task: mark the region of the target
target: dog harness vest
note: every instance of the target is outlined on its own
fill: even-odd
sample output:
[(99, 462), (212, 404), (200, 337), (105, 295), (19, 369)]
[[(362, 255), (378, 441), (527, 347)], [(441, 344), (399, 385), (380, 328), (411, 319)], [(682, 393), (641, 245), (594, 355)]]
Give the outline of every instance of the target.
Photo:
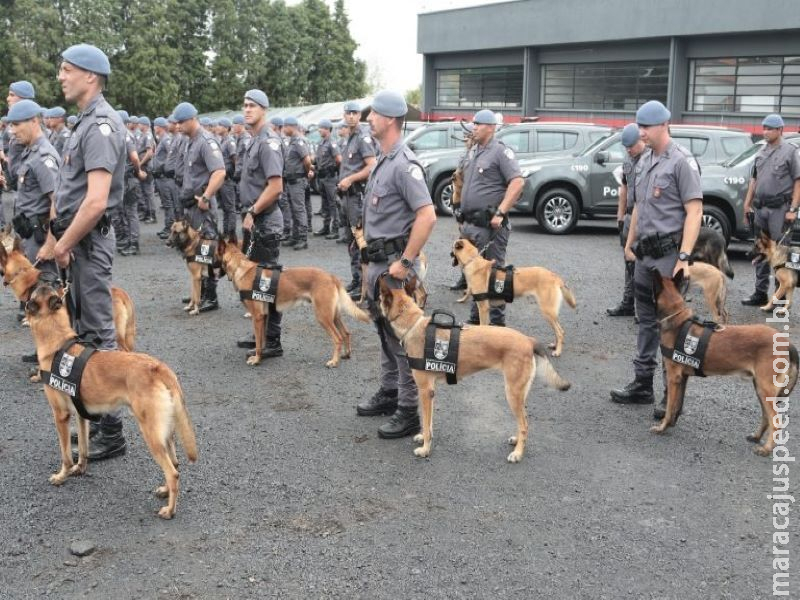
[[(422, 358), (407, 357), (409, 365), (412, 369), (433, 372), (445, 373), (447, 384), (452, 385), (457, 383), (457, 368), (460, 336), (462, 325), (456, 322), (455, 317), (452, 313), (442, 310), (434, 310), (429, 323), (426, 327), (424, 352)], [(449, 331), (449, 338), (441, 335), (442, 331)]]
[[(278, 265), (268, 269), (258, 266), (256, 269), (251, 290), (242, 290), (239, 292), (241, 300), (252, 300), (267, 303), (275, 303), (278, 291), (278, 287), (282, 266)], [(267, 276), (266, 271), (271, 271), (271, 276)]]
[(787, 268), (791, 269), (795, 271), (800, 271), (800, 248), (792, 247), (789, 251), (787, 256), (787, 260), (784, 265)]
[(74, 345), (79, 342), (78, 338), (71, 338), (54, 354), (50, 372), (42, 371), (42, 379), (49, 387), (66, 394), (70, 397), (78, 413), (82, 418), (92, 421), (98, 421), (102, 418), (103, 414), (89, 414), (80, 397), (80, 385), (84, 369), (90, 358), (97, 350), (93, 347), (86, 345), (78, 356), (69, 355), (67, 351)]
[(513, 302), (514, 296), (514, 265), (509, 265), (505, 267), (492, 266), (488, 284), (488, 292), (473, 294), (473, 300), (477, 301), (488, 300), (501, 300), (508, 303)]
[[(702, 367), (709, 340), (713, 332), (718, 330), (720, 326), (712, 321), (703, 321), (693, 316), (682, 324), (675, 341), (675, 348), (669, 348), (661, 346), (662, 355), (677, 363), (691, 367), (695, 370), (695, 374), (700, 377), (705, 377)], [(691, 335), (691, 327), (694, 323), (703, 328), (700, 336)]]
[(215, 260), (215, 256), (217, 245), (217, 241), (213, 240), (201, 240), (199, 244), (195, 255), (186, 258), (187, 263), (190, 262), (194, 262), (209, 265), (213, 265)]

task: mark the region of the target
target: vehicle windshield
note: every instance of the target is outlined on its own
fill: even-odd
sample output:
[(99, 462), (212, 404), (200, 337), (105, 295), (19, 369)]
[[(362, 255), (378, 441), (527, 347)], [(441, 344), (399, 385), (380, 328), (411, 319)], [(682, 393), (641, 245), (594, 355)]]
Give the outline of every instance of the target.
[(587, 148), (580, 152), (574, 153), (573, 156), (585, 156), (591, 153), (606, 142), (613, 132), (609, 132), (589, 145)]
[(764, 142), (757, 142), (742, 152), (738, 155), (723, 163), (722, 163), (724, 167), (730, 167), (738, 165), (757, 153), (761, 148), (764, 144)]

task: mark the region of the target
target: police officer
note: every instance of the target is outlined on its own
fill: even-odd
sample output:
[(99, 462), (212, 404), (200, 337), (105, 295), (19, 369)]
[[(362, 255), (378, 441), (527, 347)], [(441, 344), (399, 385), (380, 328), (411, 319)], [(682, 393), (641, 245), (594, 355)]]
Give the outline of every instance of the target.
[(180, 130), (173, 114), (168, 117), (168, 128), (173, 137), (173, 142), (170, 148), (165, 169), (165, 173), (168, 179), (171, 178), (170, 186), (172, 187), (173, 195), (175, 199), (174, 210), (174, 216), (175, 220), (183, 218), (184, 214), (184, 210), (180, 197), (180, 191), (182, 187), (185, 162), (185, 155), (188, 139)]
[(166, 239), (174, 219), (175, 212), (174, 207), (177, 200), (174, 187), (171, 183), (173, 181), (174, 173), (170, 176), (167, 175), (167, 164), (173, 141), (173, 135), (169, 132), (167, 119), (163, 117), (157, 117), (153, 122), (157, 144), (152, 161), (152, 171), (155, 185), (158, 191), (164, 215), (164, 228), (157, 235), (162, 239)]
[[(69, 298), (72, 305), (73, 325), (79, 337), (86, 342), (94, 341), (100, 350), (112, 350), (117, 348), (111, 296), (112, 269), (115, 239), (107, 214), (122, 203), (125, 160), (125, 128), (120, 117), (105, 100), (102, 92), (111, 70), (108, 58), (100, 49), (87, 44), (79, 44), (64, 50), (58, 76), (66, 101), (78, 105), (79, 116), (64, 152), (55, 201), (55, 213), (50, 232), (57, 240), (52, 250), (59, 268), (69, 268), (72, 281)], [(119, 410), (104, 416), (100, 422), (99, 432), (90, 441), (89, 460), (97, 460), (123, 454), (126, 447)]]
[(67, 140), (69, 136), (69, 131), (66, 126), (66, 110), (62, 107), (53, 107), (48, 113), (50, 120), (50, 126), (51, 134), (49, 138), (50, 142), (59, 154), (61, 156)]
[(321, 138), (316, 150), (316, 177), (321, 199), (321, 215), (323, 219), (323, 225), (320, 230), (313, 232), (315, 236), (324, 236), (328, 239), (334, 239), (338, 238), (339, 217), (336, 199), (336, 183), (339, 167), (341, 163), (341, 153), (338, 143), (332, 139), (332, 131), (333, 127), (331, 121), (323, 118), (318, 124), (318, 128)]
[(283, 245), (292, 246), (294, 250), (308, 249), (307, 237), (308, 223), (308, 216), (306, 212), (306, 187), (308, 183), (308, 178), (314, 176), (307, 144), (299, 133), (299, 123), (294, 116), (284, 118), (283, 131), (288, 140), (285, 157), (284, 170), (284, 176), (286, 183), (286, 189), (291, 210), (292, 224), (292, 239), (284, 241)]
[(380, 144), (380, 156), (367, 181), (362, 217), (366, 239), (372, 251), (371, 256), (384, 255), (368, 265), (367, 280), (368, 301), (381, 341), (381, 386), (377, 393), (357, 406), (357, 414), (361, 416), (392, 414), (391, 419), (377, 430), (380, 438), (398, 438), (417, 433), (420, 429), (417, 411), (418, 393), (406, 356), (391, 327), (381, 315), (378, 305), (377, 288), (378, 277), (388, 273), (384, 281), (391, 287), (402, 288), (403, 282), (418, 269), (418, 256), (431, 233), (436, 220), (433, 204), (425, 182), (422, 168), (414, 154), (402, 141), (402, 123), (408, 109), (403, 96), (395, 92), (384, 90), (375, 95), (368, 120), (373, 134)]
[(124, 192), (122, 205), (111, 211), (112, 223), (118, 236), (116, 243), (116, 250), (124, 256), (139, 254), (139, 238), (140, 230), (138, 212), (139, 199), (141, 195), (141, 189), (140, 182), (147, 177), (141, 167), (137, 146), (135, 127), (136, 125), (126, 111), (122, 110), (117, 113), (127, 126), (125, 132), (125, 153), (126, 159), (124, 175)]
[(154, 154), (156, 145), (154, 137), (151, 130), (151, 120), (146, 116), (140, 116), (138, 119), (138, 128), (139, 134), (137, 150), (146, 178), (140, 182), (141, 191), (140, 200), (140, 212), (143, 213), (143, 222), (148, 223), (156, 223), (155, 204), (155, 197), (154, 180), (152, 172), (152, 165), (151, 161)]
[[(789, 245), (791, 241), (791, 234), (783, 235), (785, 231), (793, 226), (797, 215), (797, 209), (800, 204), (800, 152), (782, 138), (784, 122), (780, 114), (772, 114), (763, 119), (763, 135), (766, 143), (755, 158), (751, 179), (744, 203), (745, 223), (752, 218), (756, 236), (762, 231), (767, 232), (771, 239)], [(766, 305), (768, 301), (770, 266), (768, 261), (759, 261), (755, 267), (755, 292), (749, 297), (741, 301), (743, 305), (752, 306)]]
[[(461, 208), (456, 217), (460, 224), (460, 230), (462, 234), (473, 239), (485, 258), (496, 261), (497, 266), (504, 266), (510, 231), (507, 214), (520, 198), (524, 182), (513, 150), (495, 138), (497, 118), (492, 111), (485, 109), (477, 112), (473, 119), (473, 136), (475, 143), (462, 160), (462, 168), (464, 181), (461, 196)], [(492, 325), (505, 326), (505, 306), (497, 306), (490, 309), (490, 321)], [(477, 306), (473, 301), (469, 322), (475, 324), (480, 323)]]
[(352, 278), (346, 289), (353, 296), (360, 295), (361, 281), (361, 269), (360, 252), (353, 237), (351, 228), (357, 226), (361, 220), (363, 208), (363, 191), (364, 185), (375, 162), (375, 152), (370, 135), (361, 131), (359, 123), (361, 115), (361, 107), (357, 101), (347, 101), (344, 106), (344, 120), (348, 128), (348, 137), (346, 145), (342, 147), (342, 157), (337, 188), (342, 198), (342, 203), (345, 217), (342, 225), (349, 252)]
[[(654, 100), (642, 105), (636, 113), (636, 121), (639, 126), (641, 138), (650, 147), (641, 156), (634, 170), (635, 202), (625, 249), (626, 259), (635, 261), (634, 292), (639, 323), (636, 355), (633, 361), (635, 379), (623, 388), (611, 391), (611, 401), (626, 404), (650, 404), (654, 402), (653, 380), (660, 335), (653, 293), (653, 267), (663, 276), (672, 277), (683, 269), (684, 275), (689, 276), (689, 260), (700, 229), (702, 217), (702, 191), (699, 168), (690, 151), (680, 146), (671, 139), (669, 129), (670, 113), (662, 103)], [(655, 412), (656, 419), (663, 417), (664, 401)]]
[(232, 119), (233, 127), (233, 133), (236, 143), (236, 149), (234, 175), (234, 180), (236, 183), (236, 212), (240, 213), (242, 209), (239, 188), (239, 184), (241, 177), (241, 170), (244, 158), (245, 151), (252, 136), (246, 127), (243, 115), (237, 115)]
[(223, 221), (222, 234), (227, 237), (235, 235), (237, 226), (236, 197), (236, 188), (234, 180), (236, 155), (236, 141), (231, 134), (232, 122), (224, 117), (217, 120), (216, 131), (217, 137), (221, 150), (226, 173), (225, 181), (219, 191), (219, 201), (223, 214)]
[[(635, 198), (635, 188), (634, 169), (646, 146), (639, 133), (639, 126), (635, 123), (629, 123), (623, 130), (621, 136), (621, 143), (625, 147), (627, 155), (621, 167), (621, 184), (619, 188), (617, 219), (621, 245), (624, 249), (627, 239)], [(607, 313), (611, 316), (635, 316), (633, 285), (633, 280), (635, 261), (629, 261), (623, 254), (625, 265), (625, 273), (623, 297), (621, 303), (614, 308), (607, 309)]]
[[(188, 102), (183, 102), (176, 107), (173, 114), (182, 131), (189, 139), (184, 162), (183, 185), (181, 191), (181, 202), (186, 210), (189, 224), (206, 239), (218, 239), (216, 194), (223, 184), (225, 177), (225, 168), (220, 147), (214, 135), (202, 127), (198, 121), (196, 108)], [(202, 295), (199, 311), (204, 312), (218, 309), (217, 290), (217, 278), (210, 266), (208, 276), (202, 280)]]
[[(243, 109), (245, 122), (251, 127), (252, 135), (244, 154), (239, 185), (243, 211), (243, 249), (250, 260), (265, 266), (275, 266), (279, 258), (280, 239), (283, 228), (283, 216), (279, 206), (279, 200), (283, 187), (283, 158), (282, 141), (266, 123), (266, 114), (269, 103), (267, 95), (262, 90), (252, 89), (245, 94)], [(275, 304), (269, 304), (266, 328), (266, 342), (262, 352), (263, 359), (283, 355), (281, 343), (281, 313), (275, 310)], [(252, 335), (236, 342), (239, 347), (255, 348), (255, 340)], [(247, 354), (252, 355), (254, 350)]]
[[(7, 179), (6, 183), (9, 188), (15, 190), (17, 186), (16, 164), (18, 164), (20, 156), (24, 150), (24, 145), (20, 143), (9, 129), (8, 149), (4, 150), (7, 167)], [(31, 100), (35, 100), (35, 89), (31, 83), (23, 80), (12, 83), (9, 87), (9, 91), (6, 101), (9, 108), (13, 106), (18, 101), (26, 99)]]

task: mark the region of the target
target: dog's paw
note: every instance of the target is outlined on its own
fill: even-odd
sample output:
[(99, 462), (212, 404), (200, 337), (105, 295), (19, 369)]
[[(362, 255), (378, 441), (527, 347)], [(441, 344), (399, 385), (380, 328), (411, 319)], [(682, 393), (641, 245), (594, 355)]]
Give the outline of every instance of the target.
[(562, 351), (560, 350), (555, 350), (550, 354), (554, 357), (558, 357), (561, 355)]
[(771, 450), (767, 449), (764, 445), (758, 445), (753, 448), (753, 452), (758, 455), (764, 457), (768, 456), (771, 454)]
[(552, 342), (547, 345), (548, 350), (549, 349), (555, 349), (557, 346), (556, 342)]
[(163, 519), (168, 520), (172, 519), (174, 515), (174, 510), (170, 510), (168, 506), (164, 506), (157, 513), (159, 517)]
[(664, 420), (658, 424), (651, 426), (649, 430), (652, 433), (658, 434), (662, 434), (666, 430), (667, 426), (666, 420)]
[(251, 313), (249, 312), (245, 312), (243, 315), (244, 318), (249, 319), (252, 317)]
[(82, 464), (79, 462), (71, 467), (68, 471), (68, 476), (80, 476), (85, 474), (87, 468), (86, 463)]
[(199, 307), (196, 306), (189, 310), (188, 314), (193, 316), (198, 315), (200, 314)]
[(419, 433), (414, 436), (413, 441), (418, 444), (424, 443), (423, 442), (424, 440), (423, 435), (422, 433)]
[(31, 376), (29, 379), (29, 381), (33, 383), (37, 383), (41, 382), (41, 375), (39, 374), (38, 374)]
[(55, 486), (60, 486), (65, 482), (67, 478), (67, 474), (66, 470), (63, 470), (53, 474), (49, 478), (50, 483)]
[(185, 306), (181, 309), (187, 312), (192, 310), (195, 307), (193, 306), (195, 305), (189, 304)]
[(760, 307), (760, 310), (764, 312), (772, 312), (773, 308), (773, 307), (772, 303), (767, 303), (769, 304)]
[(514, 451), (508, 455), (507, 460), (508, 462), (513, 464), (518, 463), (522, 460), (522, 452), (520, 452)]
[(260, 364), (261, 360), (260, 352), (257, 352), (255, 355), (247, 358), (246, 363), (247, 365), (254, 366)]
[(153, 491), (154, 495), (159, 498), (167, 498), (168, 496), (168, 489), (166, 485), (163, 485), (158, 487)]
[(430, 456), (431, 451), (430, 446), (427, 447), (423, 446), (418, 448), (414, 449), (414, 456), (421, 458), (426, 458)]

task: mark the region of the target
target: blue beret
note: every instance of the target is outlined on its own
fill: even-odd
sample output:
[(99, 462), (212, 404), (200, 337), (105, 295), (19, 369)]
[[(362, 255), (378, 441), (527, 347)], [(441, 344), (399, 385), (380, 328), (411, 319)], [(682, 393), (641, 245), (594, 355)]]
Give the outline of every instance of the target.
[(161, 127), (165, 127), (169, 124), (168, 123), (167, 119), (163, 117), (158, 117), (154, 119), (153, 124), (155, 126)]
[(326, 119), (322, 119), (318, 124), (318, 128), (325, 128), (329, 130), (333, 129), (333, 126), (330, 120)]
[(780, 114), (769, 114), (762, 122), (762, 126), (772, 128), (780, 128), (784, 127), (784, 122)]
[(218, 125), (219, 123), (217, 119), (209, 118), (209, 125), (212, 127), (214, 127)]
[(350, 112), (358, 112), (360, 113), (362, 109), (360, 104), (356, 101), (349, 101), (344, 104), (343, 110), (345, 113)]
[(232, 122), (233, 125), (241, 125), (245, 123), (243, 115), (237, 115), (233, 117)]
[(39, 115), (42, 109), (35, 101), (26, 99), (16, 102), (10, 109), (8, 113), (8, 122), (15, 123), (29, 120)]
[(84, 70), (106, 76), (110, 75), (111, 69), (109, 60), (105, 53), (95, 46), (88, 44), (78, 44), (70, 47), (61, 53), (61, 57), (66, 61)]
[(283, 125), (286, 126), (295, 126), (295, 127), (299, 125), (299, 123), (296, 117), (292, 116), (289, 116), (283, 119)]
[(66, 115), (66, 110), (62, 107), (54, 107), (50, 109), (50, 117), (53, 118), (64, 118)]
[(171, 113), (167, 118), (167, 121), (170, 123), (177, 123), (174, 114)]
[(10, 91), (20, 98), (25, 99), (35, 99), (35, 93), (34, 86), (30, 82), (23, 80), (11, 83), (9, 87)]
[(473, 123), (477, 124), (481, 124), (496, 125), (497, 121), (495, 114), (491, 110), (487, 109), (482, 109), (475, 114), (472, 120)]
[(146, 116), (140, 116), (138, 119), (138, 124), (141, 125), (151, 126), (151, 122), (149, 118)]
[(629, 123), (623, 128), (621, 136), (621, 141), (624, 147), (629, 148), (635, 145), (640, 140), (640, 133), (638, 125), (635, 123)]
[(660, 102), (655, 100), (651, 100), (642, 105), (637, 111), (636, 116), (636, 121), (638, 125), (648, 126), (659, 125), (665, 123), (671, 119), (671, 112)]
[(275, 126), (282, 127), (284, 124), (284, 119), (278, 116), (277, 116), (270, 118), (270, 123)]
[(71, 125), (74, 125), (76, 122), (77, 124), (77, 117), (78, 116), (72, 115), (67, 118), (67, 123)]
[(208, 117), (203, 117), (199, 119), (200, 126), (201, 125), (205, 127), (212, 125), (211, 124), (211, 119)]
[(230, 128), (232, 125), (232, 123), (230, 119), (223, 117), (218, 120), (218, 125), (226, 128)]
[(122, 120), (126, 124), (130, 122), (130, 117), (127, 111), (123, 110), (117, 110), (118, 114)]
[(375, 95), (371, 104), (372, 110), (386, 117), (400, 117), (405, 116), (408, 110), (405, 100), (401, 94), (395, 91), (387, 90), (382, 90)]
[(197, 109), (190, 103), (186, 102), (182, 102), (174, 108), (173, 114), (175, 121), (179, 123), (196, 117), (198, 113)]
[(264, 108), (269, 108), (269, 101), (267, 95), (263, 91), (256, 89), (251, 89), (245, 93), (244, 98), (252, 101)]

